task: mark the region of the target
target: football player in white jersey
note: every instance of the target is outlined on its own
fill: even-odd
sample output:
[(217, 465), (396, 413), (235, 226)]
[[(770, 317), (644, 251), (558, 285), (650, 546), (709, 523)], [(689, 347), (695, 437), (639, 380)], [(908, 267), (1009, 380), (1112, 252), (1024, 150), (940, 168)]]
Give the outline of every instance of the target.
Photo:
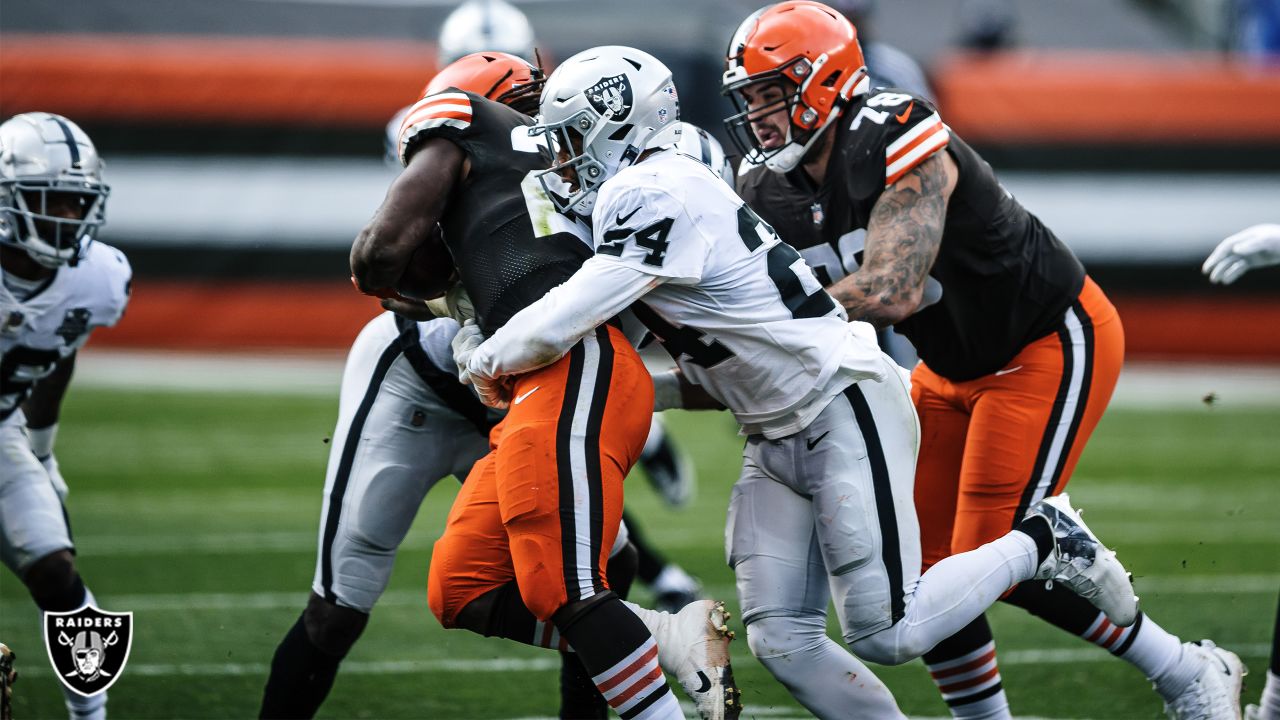
[[(541, 97), (539, 132), (547, 134), (558, 149), (557, 164), (541, 176), (558, 209), (592, 217), (596, 253), (572, 276), (459, 360), (488, 405), (508, 403), (508, 377), (550, 364), (593, 328), (628, 308), (663, 342), (678, 364), (658, 394), (675, 397), (696, 386), (733, 412), (747, 438), (740, 477), (733, 491), (726, 532), (728, 561), (736, 571), (742, 613), (752, 653), (818, 717), (902, 717), (890, 693), (859, 660), (826, 637), (826, 604), (833, 599), (845, 640), (857, 656), (884, 664), (906, 663), (967, 624), (1014, 584), (1035, 578), (1051, 579), (1090, 599), (1121, 627), (1133, 623), (1137, 608), (1127, 573), (1061, 497), (1042, 501), (1016, 529), (989, 544), (940, 562), (922, 576), (912, 487), (919, 430), (904, 373), (877, 348), (871, 326), (849, 322), (800, 257), (704, 166), (673, 148), (678, 106), (670, 71), (652, 56), (627, 47), (598, 47), (568, 59), (549, 79)], [(571, 186), (567, 197), (553, 194), (563, 182)]]
[[(1231, 284), (1249, 270), (1271, 266), (1280, 265), (1280, 224), (1259, 224), (1244, 229), (1222, 240), (1202, 264), (1202, 271), (1213, 283), (1225, 285)], [(1244, 716), (1248, 720), (1280, 720), (1280, 608), (1278, 608), (1276, 621), (1273, 631), (1271, 657), (1259, 704), (1247, 706)]]
[[(91, 140), (76, 124), (57, 114), (34, 112), (17, 115), (0, 124), (0, 560), (24, 582), (38, 607), (45, 612), (73, 611), (95, 602), (76, 569), (73, 542), (63, 502), (68, 490), (53, 454), (61, 402), (71, 378), (77, 352), (95, 328), (114, 325), (122, 316), (130, 294), (131, 269), (123, 253), (93, 239), (103, 220), (108, 187), (101, 179), (102, 163)], [(83, 696), (63, 688), (71, 718), (105, 718), (106, 692)]]

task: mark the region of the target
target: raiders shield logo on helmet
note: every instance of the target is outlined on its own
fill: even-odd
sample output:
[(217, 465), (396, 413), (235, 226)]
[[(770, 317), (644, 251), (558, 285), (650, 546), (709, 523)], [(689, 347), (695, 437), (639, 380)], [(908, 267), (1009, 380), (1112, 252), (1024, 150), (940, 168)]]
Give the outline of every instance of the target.
[(620, 122), (626, 119), (632, 109), (633, 95), (630, 83), (626, 75), (620, 74), (607, 78), (601, 79), (585, 91), (586, 97), (594, 109), (602, 115), (610, 114), (609, 120), (613, 122)]
[(105, 691), (118, 679), (128, 659), (131, 647), (132, 629), (132, 612), (118, 613), (102, 611), (95, 607), (87, 606), (76, 611), (45, 613), (44, 635), (47, 652), (58, 677), (67, 688), (81, 695), (89, 696)]

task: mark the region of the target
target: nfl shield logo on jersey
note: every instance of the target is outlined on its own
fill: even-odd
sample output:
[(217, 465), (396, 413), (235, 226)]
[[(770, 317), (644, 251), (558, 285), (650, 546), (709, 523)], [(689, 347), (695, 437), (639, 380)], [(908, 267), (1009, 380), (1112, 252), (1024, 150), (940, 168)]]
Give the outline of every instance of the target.
[(631, 85), (626, 75), (621, 74), (607, 78), (601, 79), (585, 91), (586, 97), (596, 111), (601, 115), (611, 113), (610, 121), (620, 122), (626, 119), (632, 109), (633, 97)]
[(105, 691), (118, 679), (128, 659), (131, 647), (133, 612), (117, 613), (102, 611), (95, 607), (87, 606), (76, 611), (45, 613), (44, 635), (47, 652), (58, 677), (67, 688), (81, 695), (89, 696)]

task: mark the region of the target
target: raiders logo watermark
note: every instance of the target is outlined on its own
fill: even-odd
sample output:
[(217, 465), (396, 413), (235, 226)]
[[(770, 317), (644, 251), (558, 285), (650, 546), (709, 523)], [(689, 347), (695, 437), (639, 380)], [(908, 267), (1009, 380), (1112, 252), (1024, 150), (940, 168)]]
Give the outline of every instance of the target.
[(89, 696), (105, 691), (118, 679), (129, 657), (132, 635), (132, 612), (118, 613), (106, 612), (90, 605), (75, 611), (45, 613), (44, 636), (47, 652), (58, 677), (67, 688), (80, 695)]
[(625, 73), (607, 78), (603, 78), (587, 89), (585, 94), (592, 107), (601, 115), (610, 114), (609, 120), (613, 122), (623, 122), (631, 112), (633, 101), (632, 87)]

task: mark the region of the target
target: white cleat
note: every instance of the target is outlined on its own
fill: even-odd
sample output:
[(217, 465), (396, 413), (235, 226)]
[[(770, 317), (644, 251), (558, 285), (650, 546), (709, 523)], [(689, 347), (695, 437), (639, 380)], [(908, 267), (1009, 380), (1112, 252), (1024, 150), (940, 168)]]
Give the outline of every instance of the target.
[(1197, 643), (1189, 642), (1183, 644), (1184, 652), (1191, 652), (1200, 659), (1201, 667), (1195, 679), (1178, 696), (1166, 700), (1165, 711), (1168, 717), (1174, 720), (1241, 720), (1240, 698), (1246, 669), (1237, 655), (1227, 650), (1217, 647), (1210, 640), (1202, 640)]
[(1055, 548), (1038, 569), (1035, 578), (1062, 584), (1100, 609), (1112, 623), (1120, 627), (1128, 627), (1135, 622), (1137, 615), (1137, 604), (1129, 574), (1116, 558), (1114, 551), (1107, 549), (1084, 523), (1078, 511), (1072, 508), (1067, 493), (1040, 500), (1029, 510), (1028, 516), (1041, 516), (1048, 521), (1055, 540)]
[(742, 711), (741, 694), (734, 680), (729, 654), (729, 644), (734, 635), (725, 625), (730, 616), (723, 603), (711, 600), (699, 600), (689, 604), (675, 614), (653, 612), (648, 618), (642, 616), (654, 637), (658, 647), (659, 663), (664, 670), (675, 676), (686, 693), (694, 702), (700, 717), (706, 720), (736, 720)]

